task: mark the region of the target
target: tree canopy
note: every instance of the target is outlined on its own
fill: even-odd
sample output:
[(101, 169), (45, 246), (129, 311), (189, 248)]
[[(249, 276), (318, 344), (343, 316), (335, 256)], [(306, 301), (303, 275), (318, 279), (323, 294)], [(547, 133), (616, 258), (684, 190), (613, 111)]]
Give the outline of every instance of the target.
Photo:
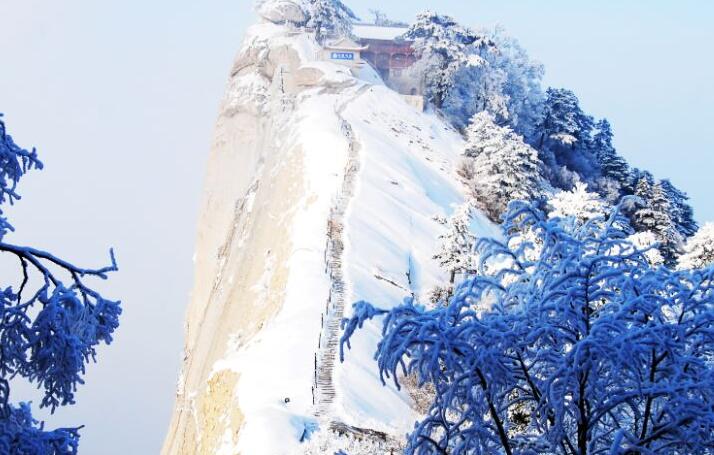
[(110, 250), (110, 264), (100, 268), (82, 268), (40, 249), (8, 243), (6, 239), (14, 229), (5, 216), (4, 207), (21, 199), (16, 187), (28, 170), (43, 168), (35, 150), (29, 151), (18, 146), (7, 132), (4, 123), (0, 117), (0, 254), (17, 260), (17, 280), (4, 283), (0, 290), (0, 452), (18, 454), (76, 454), (79, 440), (79, 428), (64, 428), (51, 431), (44, 430), (44, 424), (33, 418), (29, 404), (12, 405), (10, 401), (10, 379), (22, 378), (36, 385), (44, 393), (39, 407), (48, 407), (53, 413), (57, 407), (74, 404), (77, 387), (82, 384), (87, 363), (96, 359), (96, 347), (101, 343), (111, 344), (114, 331), (118, 327), (121, 310), (119, 302), (106, 299), (89, 285), (88, 279), (97, 278), (106, 279), (109, 273), (117, 270), (114, 254)]
[[(564, 218), (549, 218), (526, 202), (512, 202), (502, 227), (506, 240), (481, 239), (477, 245), (480, 262), (478, 273), (461, 284), (447, 306), (428, 310), (411, 299), (387, 312), (363, 301), (355, 304), (353, 317), (343, 322), (342, 355), (356, 329), (375, 317), (383, 317), (383, 336), (375, 353), (382, 382), (392, 379), (399, 388), (406, 374), (417, 374), (421, 385), (431, 384), (436, 392), (429, 410), (409, 435), (406, 453), (557, 454), (568, 455), (658, 453), (705, 454), (714, 450), (714, 369), (711, 362), (714, 351), (714, 268), (680, 272), (651, 265), (644, 253), (627, 239), (633, 232), (618, 206), (608, 215), (580, 223), (564, 223)], [(524, 231), (535, 235), (540, 245), (517, 240)]]

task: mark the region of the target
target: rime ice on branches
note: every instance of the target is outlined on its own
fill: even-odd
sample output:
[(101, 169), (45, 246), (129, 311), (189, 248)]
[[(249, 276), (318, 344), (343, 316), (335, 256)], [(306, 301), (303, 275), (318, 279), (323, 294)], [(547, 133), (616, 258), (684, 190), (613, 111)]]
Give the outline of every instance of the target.
[[(459, 285), (448, 306), (426, 311), (409, 301), (387, 313), (361, 301), (355, 309), (355, 316), (345, 323), (344, 345), (367, 320), (384, 315), (382, 339), (375, 354), (382, 380), (392, 379), (397, 386), (407, 372), (417, 374), (422, 384), (430, 383), (436, 391), (431, 407), (409, 437), (407, 453), (422, 454), (445, 453), (551, 453), (564, 455), (658, 453), (706, 454), (714, 449), (714, 366), (714, 268), (677, 271), (651, 264), (644, 249), (640, 249), (627, 240), (633, 232), (618, 206), (608, 215), (577, 223), (558, 217), (550, 219), (528, 203), (512, 202), (502, 227), (507, 241), (481, 240), (477, 245), (480, 262), (479, 274)], [(519, 241), (525, 231), (536, 237), (537, 250), (531, 241)]]
[(77, 452), (80, 428), (66, 428), (49, 431), (44, 430), (44, 424), (33, 419), (29, 404), (21, 403), (18, 407), (10, 403), (10, 378), (21, 377), (34, 384), (44, 392), (40, 407), (49, 407), (53, 413), (58, 406), (74, 404), (77, 386), (82, 384), (87, 362), (95, 360), (98, 343), (111, 343), (114, 330), (118, 327), (121, 310), (119, 302), (106, 299), (88, 283), (93, 278), (106, 279), (109, 273), (117, 270), (114, 254), (110, 249), (110, 264), (100, 268), (87, 268), (79, 267), (46, 251), (27, 246), (18, 246), (6, 241), (8, 234), (14, 230), (4, 214), (3, 205), (16, 203), (21, 198), (16, 189), (22, 176), (30, 170), (43, 168), (35, 150), (29, 151), (18, 146), (6, 131), (4, 122), (0, 119), (0, 252), (17, 260), (18, 284), (6, 283), (0, 291), (0, 453), (40, 453), (73, 454)]

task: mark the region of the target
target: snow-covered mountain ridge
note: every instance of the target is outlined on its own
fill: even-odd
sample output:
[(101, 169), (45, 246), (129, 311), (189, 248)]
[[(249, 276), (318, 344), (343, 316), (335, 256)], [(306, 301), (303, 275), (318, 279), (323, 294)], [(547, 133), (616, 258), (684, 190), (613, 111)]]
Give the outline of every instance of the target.
[[(252, 454), (315, 453), (347, 447), (353, 437), (364, 437), (365, 453), (373, 453), (381, 438), (400, 437), (411, 429), (417, 416), (409, 393), (380, 385), (372, 357), (380, 332), (372, 325), (357, 338), (345, 363), (337, 358), (338, 322), (349, 315), (353, 301), (367, 300), (388, 308), (410, 295), (425, 299), (430, 289), (448, 279), (433, 258), (443, 227), (433, 217), (449, 215), (464, 199), (466, 190), (455, 174), (464, 143), (462, 136), (435, 114), (418, 112), (385, 86), (368, 66), (355, 77), (343, 66), (319, 60), (320, 49), (312, 36), (268, 21), (251, 28), (236, 59), (218, 119), (207, 170), (196, 245), (194, 290), (186, 318), (185, 356), (175, 409), (162, 453), (209, 454)], [(496, 234), (496, 228), (482, 216), (476, 215), (480, 235)]]

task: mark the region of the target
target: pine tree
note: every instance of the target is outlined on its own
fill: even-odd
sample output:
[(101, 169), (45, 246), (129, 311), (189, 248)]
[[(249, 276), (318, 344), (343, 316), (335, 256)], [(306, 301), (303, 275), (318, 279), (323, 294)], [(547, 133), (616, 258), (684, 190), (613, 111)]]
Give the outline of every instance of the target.
[(558, 187), (568, 189), (576, 183), (572, 178), (564, 179), (568, 174), (559, 172), (559, 167), (564, 167), (569, 171), (576, 173), (581, 181), (590, 182), (598, 173), (596, 160), (592, 153), (592, 133), (594, 125), (594, 119), (583, 112), (579, 105), (579, 100), (571, 90), (550, 88), (546, 92), (542, 119), (537, 125), (534, 140), (542, 160), (551, 169), (550, 176), (551, 182)]
[(509, 128), (496, 125), (492, 114), (485, 112), (480, 112), (472, 117), (471, 121), (465, 131), (465, 135), (467, 140), (463, 153), (466, 157), (475, 158), (479, 157), (482, 153), (493, 153), (504, 147), (508, 139), (514, 135)]
[(351, 36), (352, 32), (352, 22), (358, 20), (358, 18), (353, 11), (339, 0), (305, 0), (308, 19), (306, 26), (314, 30), (317, 41), (322, 43), (328, 36)]
[(695, 234), (687, 241), (683, 249), (683, 254), (679, 257), (678, 267), (681, 269), (697, 269), (714, 266), (714, 223), (707, 223)]
[(613, 180), (618, 183), (621, 187), (626, 188), (630, 180), (630, 173), (629, 166), (625, 159), (618, 155), (615, 148), (612, 143), (613, 135), (610, 123), (605, 118), (596, 123), (595, 127), (596, 131), (592, 141), (592, 146), (593, 152), (597, 159), (602, 176)]
[(655, 215), (650, 205), (653, 194), (654, 178), (649, 172), (636, 170), (638, 177), (634, 188), (634, 195), (639, 198), (639, 207), (632, 213), (631, 221), (634, 228), (638, 231), (653, 231), (655, 224)]
[(509, 128), (496, 125), (492, 116), (486, 112), (481, 112), (475, 116), (467, 131), (467, 142), (464, 152), (467, 156), (463, 169), (464, 176), (468, 178), (474, 196), (479, 205), (484, 209), (492, 220), (497, 220), (504, 211), (511, 200), (533, 200), (542, 196), (549, 186), (541, 176), (542, 164), (538, 158), (537, 152)]
[(467, 274), (475, 269), (475, 254), (473, 250), (475, 238), (470, 229), (472, 210), (469, 204), (465, 203), (458, 207), (450, 218), (445, 223), (447, 229), (446, 233), (439, 236), (441, 243), (440, 251), (434, 257), (445, 271), (449, 274), (449, 284), (453, 286), (457, 274)]
[(651, 174), (644, 172), (635, 189), (635, 195), (641, 199), (641, 207), (634, 212), (632, 219), (633, 227), (639, 231), (651, 231), (660, 243), (660, 250), (667, 265), (674, 265), (677, 255), (681, 248), (683, 238), (677, 229), (677, 226), (672, 217), (672, 205), (661, 182), (654, 183)]
[(698, 226), (695, 220), (692, 208), (688, 203), (689, 197), (683, 192), (677, 188), (667, 179), (663, 179), (660, 183), (665, 194), (670, 203), (671, 210), (670, 215), (680, 235), (686, 238), (695, 234), (698, 230)]

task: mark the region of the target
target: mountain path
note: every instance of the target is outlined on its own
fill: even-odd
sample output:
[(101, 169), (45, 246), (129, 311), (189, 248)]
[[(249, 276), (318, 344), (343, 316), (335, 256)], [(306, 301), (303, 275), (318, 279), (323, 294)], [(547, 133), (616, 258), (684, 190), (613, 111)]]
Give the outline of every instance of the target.
[(325, 311), (322, 315), (322, 328), (318, 341), (318, 350), (315, 356), (315, 370), (313, 392), (316, 417), (329, 419), (336, 394), (335, 385), (333, 379), (334, 369), (339, 347), (341, 321), (344, 317), (345, 295), (345, 283), (343, 274), (342, 259), (344, 248), (344, 217), (354, 193), (357, 175), (360, 169), (360, 153), (361, 145), (355, 134), (351, 124), (343, 116), (345, 109), (372, 86), (366, 84), (361, 87), (347, 100), (334, 109), (341, 123), (341, 131), (348, 142), (348, 156), (342, 184), (333, 206), (328, 220), (325, 256), (325, 271), (330, 277), (331, 285)]

